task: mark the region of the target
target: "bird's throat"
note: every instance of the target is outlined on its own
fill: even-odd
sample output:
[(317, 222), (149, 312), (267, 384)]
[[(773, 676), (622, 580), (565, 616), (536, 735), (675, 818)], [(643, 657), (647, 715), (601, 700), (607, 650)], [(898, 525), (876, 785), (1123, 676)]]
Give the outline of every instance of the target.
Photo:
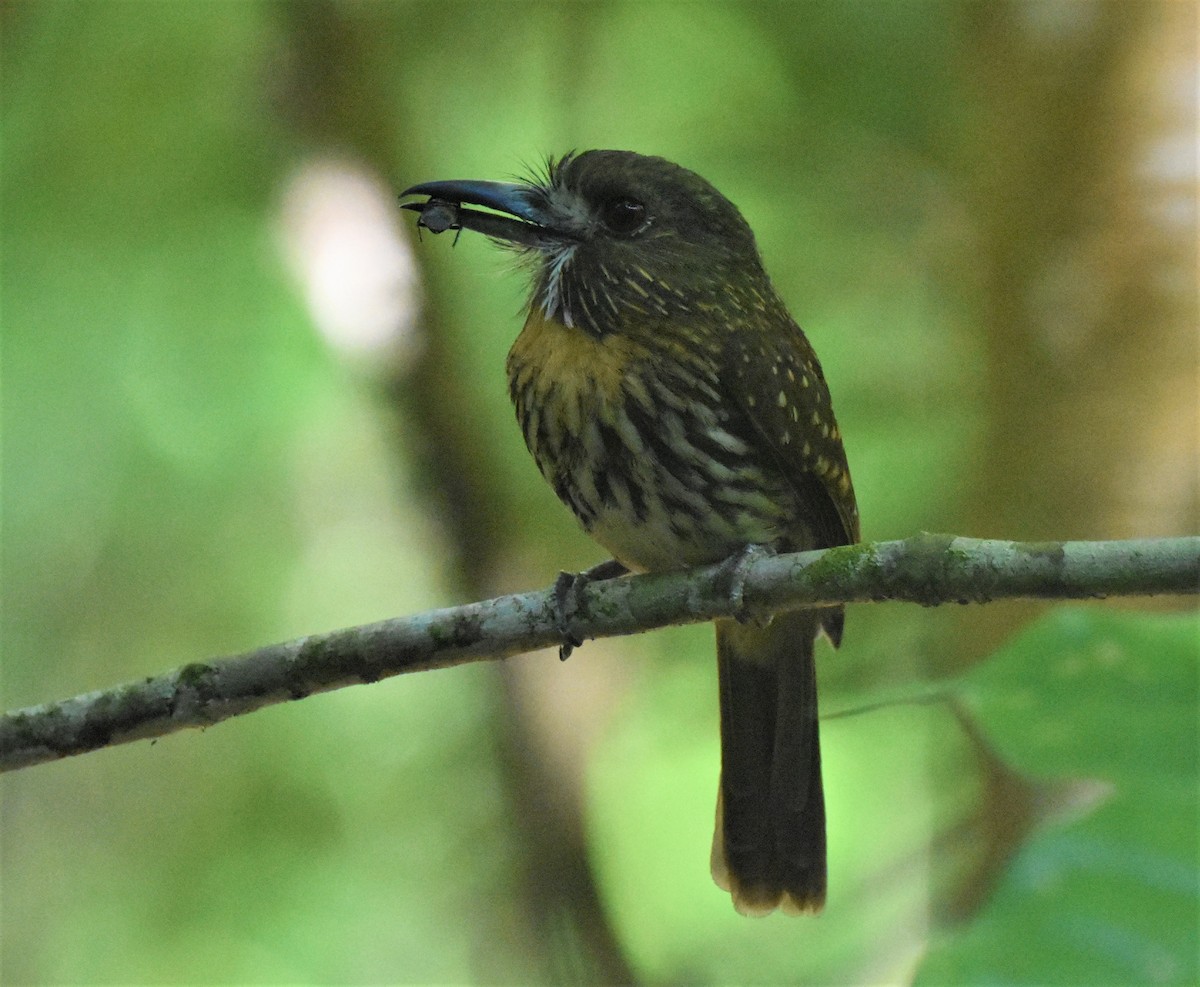
[(630, 337), (620, 334), (595, 335), (579, 327), (570, 327), (548, 316), (535, 304), (509, 354), (507, 368), (514, 401), (521, 395), (528, 395), (544, 407), (548, 404), (554, 405), (569, 430), (577, 431), (583, 414), (594, 414), (599, 407), (619, 400), (623, 382), (627, 383), (630, 365), (645, 353)]

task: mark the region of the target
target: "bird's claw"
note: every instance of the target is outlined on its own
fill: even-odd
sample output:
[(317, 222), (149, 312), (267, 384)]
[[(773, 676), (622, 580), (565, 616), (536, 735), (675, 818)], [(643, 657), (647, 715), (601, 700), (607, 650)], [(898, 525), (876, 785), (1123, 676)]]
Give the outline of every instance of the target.
[(559, 647), (559, 661), (567, 661), (574, 649), (582, 644), (582, 639), (573, 633), (570, 628), (570, 620), (579, 609), (579, 593), (586, 584), (586, 575), (582, 573), (573, 573), (561, 571), (556, 579), (554, 588), (555, 606), (555, 624), (562, 641)]
[(603, 580), (625, 574), (629, 571), (623, 564), (614, 560), (608, 560), (579, 573), (560, 572), (554, 586), (556, 628), (562, 640), (559, 649), (559, 661), (566, 661), (575, 649), (583, 644), (583, 639), (572, 631), (571, 622), (581, 609), (581, 593), (590, 582)]
[(752, 543), (745, 546), (726, 559), (721, 565), (722, 575), (728, 579), (728, 595), (733, 606), (732, 615), (738, 623), (745, 624), (754, 622), (755, 618), (745, 605), (744, 596), (747, 566), (756, 559), (776, 554), (776, 549), (770, 545)]

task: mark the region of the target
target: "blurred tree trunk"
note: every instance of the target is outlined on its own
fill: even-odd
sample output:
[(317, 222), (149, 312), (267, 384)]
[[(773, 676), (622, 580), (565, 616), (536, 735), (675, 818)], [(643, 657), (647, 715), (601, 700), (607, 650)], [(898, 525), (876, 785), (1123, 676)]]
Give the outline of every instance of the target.
[[(956, 244), (955, 276), (973, 284), (966, 317), (984, 342), (983, 431), (960, 513), (947, 518), (954, 530), (981, 536), (1027, 539), (1148, 537), (1194, 532), (1197, 518), (1196, 141), (1196, 5), (1179, 3), (1024, 3), (987, 1), (965, 7), (958, 57), (962, 91), (970, 101), (949, 167), (963, 194), (968, 241)], [(1067, 788), (1051, 799), (1028, 780), (989, 771), (987, 750), (980, 744), (983, 797), (974, 838), (991, 863), (969, 874), (949, 899), (975, 907), (1034, 827), (1073, 797)], [(1030, 616), (1029, 607), (992, 606), (959, 614), (926, 649), (948, 669), (987, 656)]]
[[(1197, 395), (1195, 165), (1195, 71), (1196, 5), (1177, 3), (986, 3), (969, 7), (961, 66), (965, 90), (977, 100), (957, 158), (976, 241), (968, 255), (978, 276), (977, 315), (984, 327), (986, 426), (963, 531), (1014, 538), (1111, 538), (1176, 534), (1194, 528), (1197, 514)], [(976, 639), (977, 653), (985, 653), (1016, 616), (998, 607), (987, 612), (992, 631)]]
[(1126, 537), (1175, 534), (1191, 528), (1196, 515), (1196, 336), (1194, 155), (1195, 93), (1186, 89), (1196, 32), (1196, 6), (1188, 4), (1116, 2), (1077, 4), (984, 3), (973, 7), (963, 68), (967, 90), (977, 93), (979, 115), (993, 126), (971, 129), (972, 143), (961, 146), (962, 177), (978, 233), (979, 313), (986, 327), (988, 424), (972, 506), (974, 527), (1016, 538)]
[[(516, 939), (544, 982), (627, 983), (636, 982), (602, 905), (588, 859), (582, 808), (583, 730), (569, 744), (549, 745), (534, 692), (507, 662), (498, 665), (495, 720), (491, 727), (500, 743), (512, 823), (524, 854), (512, 909), (501, 915), (477, 915), (471, 920), (481, 928), (480, 959), (485, 964), (489, 945), (504, 940), (510, 953)], [(426, 285), (428, 301), (418, 318), (413, 360), (375, 368), (396, 418), (397, 454), (409, 460), (445, 542), (446, 568), (456, 593), (466, 600), (483, 599), (501, 592), (546, 582), (546, 572), (520, 571), (527, 560), (510, 554), (516, 540), (507, 521), (518, 513), (493, 459), (497, 455), (487, 414), (457, 364), (458, 328), (439, 319), (437, 281)], [(402, 53), (387, 47), (406, 35), (400, 20), (418, 22), (433, 36), (449, 36), (457, 30), (463, 7), (356, 7), (316, 0), (299, 0), (283, 8), (290, 44), (278, 96), (282, 113), (318, 153), (346, 153), (381, 175), (419, 177), (401, 154), (408, 144), (401, 109), (383, 97), (395, 87), (379, 73), (403, 71)], [(480, 977), (504, 979), (513, 974), (501, 963), (481, 968)]]

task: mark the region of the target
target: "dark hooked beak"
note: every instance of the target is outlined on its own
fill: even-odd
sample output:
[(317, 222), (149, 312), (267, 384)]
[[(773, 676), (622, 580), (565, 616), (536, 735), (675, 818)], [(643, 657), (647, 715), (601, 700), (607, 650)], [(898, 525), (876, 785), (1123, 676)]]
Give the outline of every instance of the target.
[[(402, 208), (419, 212), (418, 225), (436, 234), (449, 229), (470, 229), (493, 238), (535, 248), (543, 248), (571, 237), (546, 225), (547, 215), (540, 190), (531, 185), (471, 180), (432, 181), (413, 186), (401, 193), (401, 197), (416, 195), (428, 196), (427, 201), (403, 203)], [(484, 206), (497, 212), (487, 212), (463, 207), (463, 203)]]

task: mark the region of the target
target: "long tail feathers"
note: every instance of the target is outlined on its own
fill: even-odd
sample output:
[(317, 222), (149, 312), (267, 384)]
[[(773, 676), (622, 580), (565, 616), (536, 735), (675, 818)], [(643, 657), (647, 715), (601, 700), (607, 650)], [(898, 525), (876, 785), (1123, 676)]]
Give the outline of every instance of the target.
[(819, 912), (826, 896), (825, 810), (821, 774), (813, 639), (823, 623), (840, 630), (840, 612), (799, 611), (778, 616), (766, 627), (748, 626), (725, 620), (716, 622), (721, 717), (722, 765), (712, 856), (712, 874), (717, 884), (731, 893), (735, 909), (746, 915), (766, 915), (778, 908), (792, 914)]

